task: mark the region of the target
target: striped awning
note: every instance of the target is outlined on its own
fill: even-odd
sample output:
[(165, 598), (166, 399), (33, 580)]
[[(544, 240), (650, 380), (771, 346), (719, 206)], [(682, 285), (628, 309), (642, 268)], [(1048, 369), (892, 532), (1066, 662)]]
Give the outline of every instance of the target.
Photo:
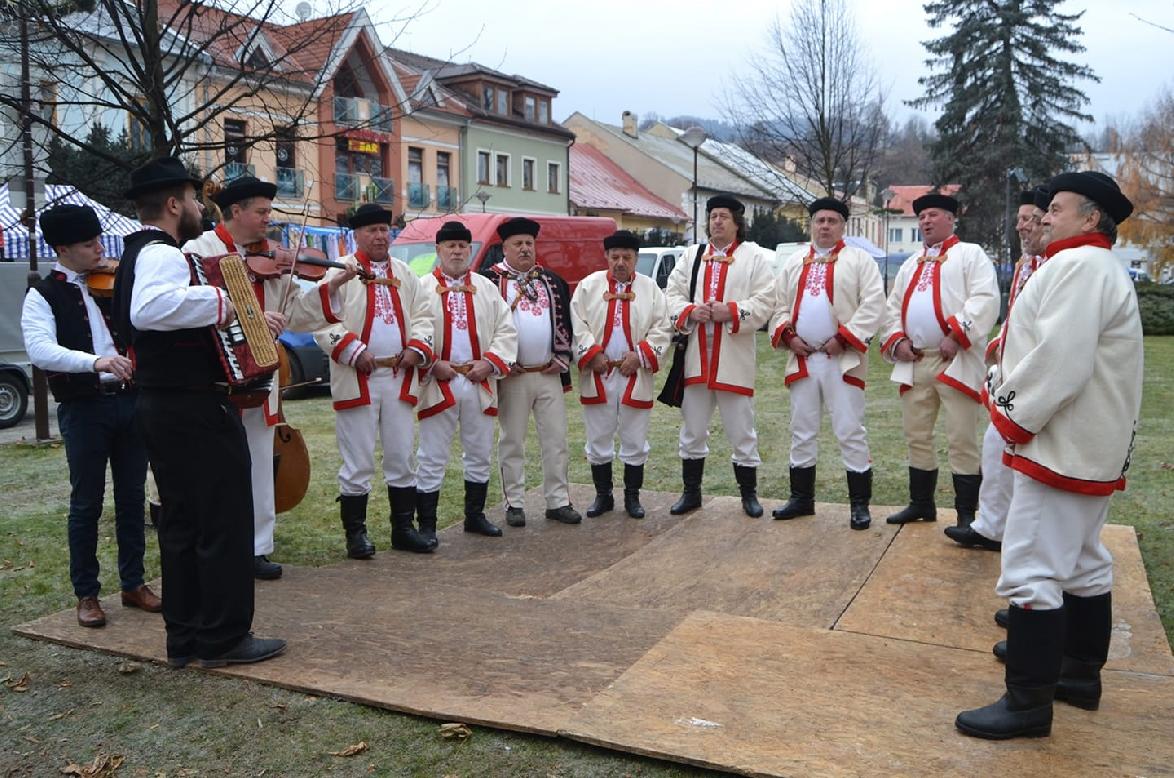
[[(45, 185), (45, 202), (37, 211), (38, 218), (49, 207), (63, 203), (87, 205), (95, 210), (103, 230), (101, 241), (106, 256), (118, 257), (122, 254), (124, 237), (142, 228), (138, 221), (117, 213), (84, 195), (73, 186)], [(0, 224), (3, 228), (3, 245), (5, 258), (11, 260), (28, 258), (30, 251), (28, 230), (20, 223), (24, 213), (11, 207), (7, 183), (0, 187)], [(36, 233), (37, 245), (38, 258), (50, 259), (56, 256), (51, 247), (45, 243), (38, 228)]]

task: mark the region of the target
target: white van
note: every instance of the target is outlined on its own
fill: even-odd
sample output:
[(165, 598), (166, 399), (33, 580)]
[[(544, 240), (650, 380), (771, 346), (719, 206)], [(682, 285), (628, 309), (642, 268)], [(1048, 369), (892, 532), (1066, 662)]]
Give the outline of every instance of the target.
[(675, 265), (687, 251), (686, 247), (680, 246), (678, 247), (647, 247), (639, 249), (637, 261), (636, 271), (654, 279), (659, 287), (663, 289), (667, 286), (667, 281)]

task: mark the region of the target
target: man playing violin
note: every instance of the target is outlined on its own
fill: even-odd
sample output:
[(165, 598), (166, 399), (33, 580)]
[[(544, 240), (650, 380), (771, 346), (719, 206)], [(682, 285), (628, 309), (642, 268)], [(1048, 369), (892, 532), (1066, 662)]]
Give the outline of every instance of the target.
[[(319, 346), (330, 356), (331, 390), (336, 416), (336, 436), (342, 464), (338, 474), (340, 511), (349, 558), (368, 559), (376, 552), (366, 533), (366, 513), (374, 467), (374, 454), (377, 431), (383, 448), (382, 467), (390, 505), (393, 549), (421, 553), (431, 552), (437, 545), (434, 537), (425, 539), (413, 526), (416, 510), (416, 475), (411, 458), (415, 406), (418, 398), (418, 368), (432, 363), (433, 324), (420, 281), (406, 264), (389, 256), (391, 213), (372, 203), (359, 208), (349, 220), (357, 247), (355, 254), (344, 259), (360, 265), (367, 280), (349, 282), (341, 289), (340, 313), (330, 318), (330, 325), (314, 334)], [(330, 270), (322, 284), (328, 284), (340, 277), (343, 271)]]
[[(222, 222), (182, 246), (184, 251), (206, 257), (235, 253), (272, 255), (275, 272), (266, 276), (254, 276), (253, 287), (267, 319), (276, 324), (278, 333), (285, 328), (308, 331), (327, 326), (334, 318), (328, 311), (329, 301), (317, 294), (303, 295), (300, 288), (288, 278), (294, 264), (294, 251), (269, 242), (266, 236), (277, 185), (244, 175), (234, 180), (211, 196), (222, 214)], [(281, 577), (282, 567), (268, 559), (274, 548), (274, 532), (276, 520), (273, 465), (274, 429), (279, 420), (279, 385), (275, 378), (268, 397), (262, 406), (244, 409), (241, 414), (250, 450), (254, 516), (254, 549), (253, 572), (256, 579), (271, 580)], [(335, 289), (355, 274), (353, 268), (336, 274), (329, 289)]]
[(60, 432), (65, 444), (71, 489), (67, 528), (72, 586), (78, 599), (77, 620), (82, 627), (102, 627), (107, 620), (99, 602), (98, 524), (103, 505), (107, 461), (113, 480), (121, 604), (155, 613), (162, 610), (162, 602), (144, 583), (144, 487), (147, 463), (146, 447), (134, 421), (135, 392), (131, 380), (134, 370), (123, 340), (110, 321), (109, 298), (98, 303), (87, 288), (87, 275), (102, 262), (101, 226), (94, 210), (88, 206), (65, 204), (48, 208), (40, 217), (42, 235), (58, 256), (51, 274), (27, 292), (22, 313), (22, 329), (29, 360), (46, 372), (57, 407)]

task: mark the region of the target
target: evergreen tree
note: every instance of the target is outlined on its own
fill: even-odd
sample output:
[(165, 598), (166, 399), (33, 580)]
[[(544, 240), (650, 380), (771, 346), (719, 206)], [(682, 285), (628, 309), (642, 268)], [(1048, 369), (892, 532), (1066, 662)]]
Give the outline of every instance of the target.
[(803, 225), (767, 209), (755, 208), (753, 221), (747, 228), (747, 240), (752, 241), (765, 248), (772, 249), (780, 243), (802, 242), (810, 239)]
[(133, 216), (133, 208), (123, 195), (130, 184), (129, 170), (147, 160), (141, 153), (132, 149), (125, 132), (117, 139), (112, 139), (108, 128), (100, 124), (94, 124), (84, 142), (88, 148), (99, 150), (98, 155), (54, 137), (50, 141), (47, 160), (49, 169), (47, 183), (73, 186), (89, 197), (116, 211)]
[(931, 148), (935, 184), (959, 183), (959, 196), (966, 211), (959, 232), (991, 249), (1001, 248), (1007, 235), (1009, 170), (1022, 170), (1025, 181), (1040, 182), (1065, 167), (1066, 153), (1082, 143), (1072, 124), (1093, 119), (1082, 110), (1088, 99), (1073, 83), (1081, 79), (1100, 81), (1090, 68), (1060, 59), (1065, 54), (1079, 54), (1086, 49), (1079, 41), (1081, 12), (1062, 14), (1052, 0), (934, 0), (923, 5), (932, 28), (954, 27), (951, 33), (925, 43), (931, 75), (918, 79), (926, 94), (909, 104), (915, 107), (942, 105), (942, 114), (935, 124), (939, 137)]

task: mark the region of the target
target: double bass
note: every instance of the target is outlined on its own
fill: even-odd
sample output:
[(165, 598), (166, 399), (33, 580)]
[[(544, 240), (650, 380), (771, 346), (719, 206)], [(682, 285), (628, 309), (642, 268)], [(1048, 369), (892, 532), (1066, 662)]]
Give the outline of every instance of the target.
[(282, 390), (290, 386), (291, 372), (287, 348), (279, 342), (279, 367), (278, 374), (279, 384), (277, 416), (278, 422), (274, 429), (273, 459), (275, 512), (282, 513), (293, 509), (301, 502), (307, 492), (311, 470), (309, 454), (301, 431), (285, 419), (282, 404)]

